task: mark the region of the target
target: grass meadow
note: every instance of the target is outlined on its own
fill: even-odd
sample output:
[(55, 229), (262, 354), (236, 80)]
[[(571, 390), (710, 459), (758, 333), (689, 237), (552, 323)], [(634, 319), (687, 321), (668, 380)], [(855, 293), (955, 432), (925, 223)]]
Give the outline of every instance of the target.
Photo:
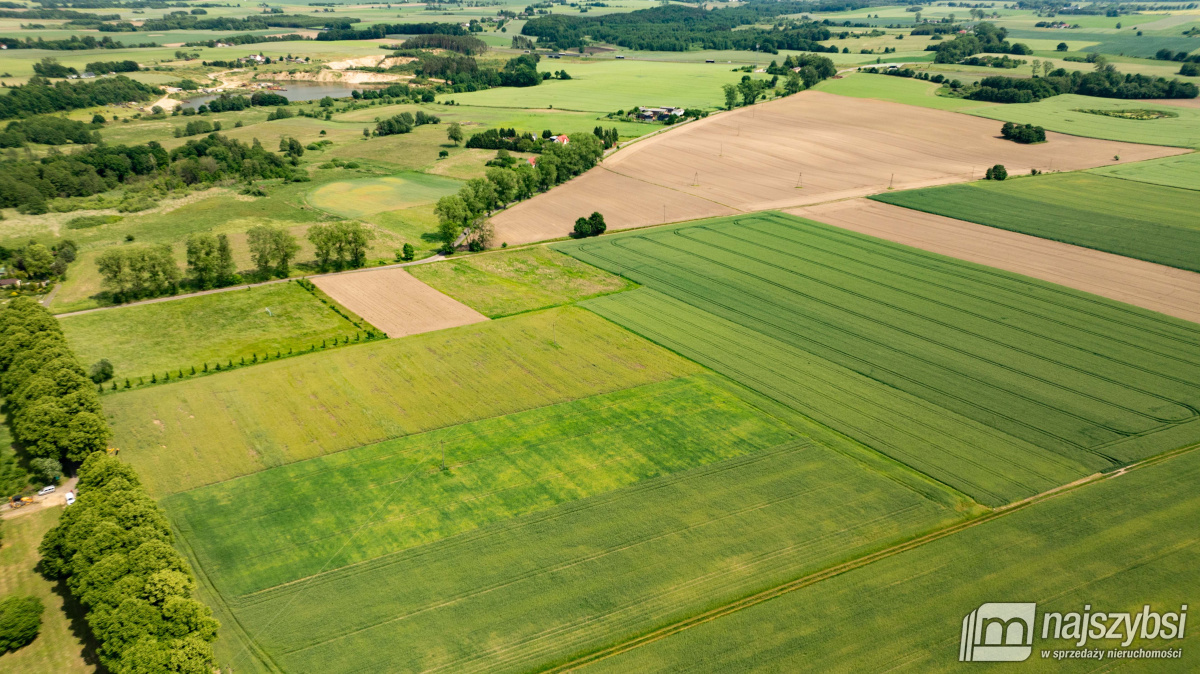
[(116, 382), (126, 378), (143, 377), (193, 366), (200, 370), (205, 363), (211, 365), (257, 354), (308, 350), (310, 345), (335, 336), (353, 335), (359, 328), (295, 283), (280, 283), (239, 290), (63, 317), (60, 321), (72, 350), (86, 367), (101, 359), (108, 359), (114, 366)]
[(376, 342), (278, 361), (218, 375), (106, 396), (103, 400), (122, 458), (134, 466), (153, 495), (161, 496), (277, 466), (392, 438), (649, 383), (696, 372), (698, 367), (582, 309), (562, 308), (383, 342)]
[(1200, 152), (1168, 157), (1129, 164), (1115, 165), (1093, 169), (1087, 172), (1109, 177), (1193, 190), (1200, 190)]
[(441, 197), (455, 194), (462, 185), (460, 181), (435, 175), (409, 171), (390, 176), (330, 181), (312, 191), (307, 197), (307, 201), (314, 206), (323, 210), (350, 218), (358, 218), (381, 212), (415, 207), (435, 202)]
[(1056, 286), (780, 214), (764, 212), (555, 246), (581, 259), (639, 282), (646, 288), (586, 302), (583, 306), (767, 395), (824, 424), (992, 506), (1025, 498), (1087, 474), (1200, 440), (1200, 421), (1193, 410), (1200, 401), (1200, 360), (1192, 347), (1200, 337), (1195, 325)]
[(164, 503), (214, 583), (227, 595), (240, 596), (317, 574), (441, 540), (495, 523), (628, 486), (646, 479), (710, 464), (794, 441), (800, 436), (784, 423), (759, 412), (737, 386), (714, 374), (705, 374), (669, 380), (404, 437), (280, 467), (168, 497)]
[(596, 268), (544, 246), (533, 246), (509, 251), (459, 258), (408, 268), (412, 275), (429, 285), (491, 318), (495, 318), (555, 306), (628, 289), (634, 286), (629, 281)]
[[(1037, 602), (1038, 615), (1031, 658), (1019, 669), (1040, 672), (1094, 672), (1098, 669), (1195, 671), (1200, 665), (1195, 632), (1187, 631), (1185, 640), (1134, 639), (1128, 650), (1181, 648), (1182, 659), (1120, 668), (1116, 660), (1045, 660), (1041, 649), (1075, 650), (1076, 639), (1041, 639), (1040, 621), (1047, 612), (1136, 612), (1148, 604), (1154, 612), (1176, 612), (1200, 591), (1195, 569), (1200, 562), (1194, 531), (1179, 524), (1200, 518), (1200, 497), (1194, 487), (1200, 476), (1200, 452), (1192, 451), (1111, 479), (1094, 483), (940, 539), (694, 627), (582, 669), (586, 672), (675, 672), (677, 663), (702, 663), (705, 670), (730, 671), (809, 669), (813, 670), (959, 672), (958, 647), (963, 617), (986, 602)], [(1084, 646), (1091, 649), (1121, 649), (1121, 640), (1091, 639)]]
[[(996, 105), (967, 110), (968, 114), (1004, 121), (1043, 126), (1045, 129), (1073, 135), (1119, 141), (1179, 147), (1200, 148), (1200, 109), (1135, 101), (1089, 97), (1065, 93), (1035, 103)], [(1084, 112), (1080, 110), (1124, 110), (1147, 109), (1165, 111), (1177, 116), (1146, 120), (1128, 119)]]
[(847, 75), (839, 79), (827, 79), (816, 85), (814, 90), (851, 97), (876, 99), (917, 106), (952, 111), (982, 106), (991, 104), (967, 99), (938, 96), (935, 92), (940, 89), (941, 85), (920, 80), (889, 76), (860, 73)]
[(35, 512), (25, 513), (3, 521), (3, 544), (0, 548), (0, 599), (12, 596), (36, 596), (44, 605), (39, 636), (26, 647), (0, 656), (0, 670), (7, 672), (33, 671), (60, 672), (68, 674), (96, 671), (95, 657), (85, 639), (86, 625), (82, 624), (83, 611), (51, 583), (35, 570), (40, 558), (38, 547), (45, 533), (57, 524), (62, 508), (51, 507)]
[[(1123, 180), (1093, 173), (1058, 174), (1002, 181), (980, 181), (973, 183), (882, 194), (871, 197), (878, 201), (1144, 260), (1200, 272), (1200, 221), (1195, 217), (1200, 208), (1200, 191), (1157, 185), (1136, 180)], [(1180, 159), (1180, 163), (1144, 166), (1140, 163), (1124, 165), (1117, 174), (1169, 176), (1170, 180), (1181, 180), (1197, 162)]]
[(278, 668), (287, 670), (354, 671), (525, 671), (541, 668), (578, 652), (631, 636), (657, 625), (962, 518), (945, 500), (931, 500), (825, 446), (799, 440), (639, 482), (629, 486), (492, 524), (470, 532), (249, 595), (226, 598), (239, 622)]

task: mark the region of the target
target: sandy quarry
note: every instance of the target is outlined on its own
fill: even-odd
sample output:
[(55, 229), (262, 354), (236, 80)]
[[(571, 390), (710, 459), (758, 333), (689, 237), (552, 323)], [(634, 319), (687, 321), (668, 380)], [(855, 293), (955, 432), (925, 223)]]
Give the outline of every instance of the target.
[(791, 214), (922, 249), (1052, 282), (1187, 320), (1200, 322), (1200, 274), (1095, 250), (917, 211), (865, 199), (855, 199), (785, 210)]
[(1028, 173), (1031, 168), (1073, 170), (1114, 163), (1115, 154), (1124, 163), (1181, 153), (1187, 150), (1114, 142), (1049, 133), (1045, 144), (1021, 145), (999, 138), (1000, 122), (949, 112), (811, 91), (767, 103), (712, 116), (634, 144), (608, 157), (599, 167), (578, 178), (495, 216), (496, 241), (517, 244), (567, 235), (576, 217), (597, 210), (604, 214), (610, 229), (621, 229), (732, 213), (804, 205), (877, 193), (892, 188), (907, 189), (978, 179), (989, 165), (1004, 164), (1011, 173)]
[(428, 286), (411, 275), (403, 268), (392, 268), (314, 277), (311, 281), (335, 300), (393, 338), (479, 322), (488, 320), (485, 316)]

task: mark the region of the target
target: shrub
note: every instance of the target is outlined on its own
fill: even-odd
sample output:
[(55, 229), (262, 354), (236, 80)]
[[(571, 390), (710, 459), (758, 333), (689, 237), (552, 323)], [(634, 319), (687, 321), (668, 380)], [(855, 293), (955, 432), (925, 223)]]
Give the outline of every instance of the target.
[(992, 180), (997, 180), (1001, 181), (1005, 180), (1008, 176), (1006, 168), (1002, 165), (997, 164), (987, 169), (985, 175), (985, 179)]
[(90, 369), (90, 377), (92, 381), (98, 384), (112, 379), (114, 370), (113, 365), (106, 359), (103, 359), (93, 364)]
[(1006, 122), (1002, 127), (1002, 136), (1006, 139), (1016, 142), (1026, 144), (1032, 143), (1045, 142), (1046, 138), (1044, 128), (1030, 124), (1015, 124), (1011, 122)]
[(598, 212), (594, 212), (588, 217), (581, 217), (576, 220), (574, 228), (574, 236), (577, 238), (583, 238), (600, 235), (606, 231), (606, 224), (602, 215)]
[(0, 654), (14, 651), (27, 645), (36, 639), (41, 627), (41, 619), (44, 608), (42, 601), (36, 597), (11, 596), (0, 602)]

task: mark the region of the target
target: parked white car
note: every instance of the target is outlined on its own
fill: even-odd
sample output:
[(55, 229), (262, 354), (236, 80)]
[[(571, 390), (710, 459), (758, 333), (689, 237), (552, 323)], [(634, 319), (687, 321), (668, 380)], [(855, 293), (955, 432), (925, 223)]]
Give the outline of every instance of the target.
[(68, 506), (72, 505), (75, 501), (75, 497), (74, 493), (69, 491), (65, 496), (66, 505)]
[(54, 492), (56, 488), (54, 485), (47, 485), (37, 492), (39, 496), (43, 496)]

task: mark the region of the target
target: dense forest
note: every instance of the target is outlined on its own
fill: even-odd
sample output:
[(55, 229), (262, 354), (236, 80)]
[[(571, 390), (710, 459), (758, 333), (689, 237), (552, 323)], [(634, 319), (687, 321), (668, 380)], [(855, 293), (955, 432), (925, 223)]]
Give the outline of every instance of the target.
[(957, 63), (968, 57), (981, 53), (994, 53), (1024, 55), (1029, 55), (1033, 53), (1029, 47), (1021, 43), (1010, 44), (1006, 39), (1007, 31), (990, 23), (982, 22), (975, 26), (971, 34), (961, 35), (952, 40), (928, 47), (926, 51), (936, 51), (935, 63)]
[(62, 81), (53, 84), (41, 77), (33, 77), (24, 85), (9, 87), (7, 96), (0, 96), (0, 119), (29, 116), (116, 103), (124, 103), (132, 101), (148, 101), (163, 94), (157, 87), (141, 83), (120, 75), (77, 83)]
[(1016, 78), (1004, 76), (990, 76), (980, 80), (978, 88), (969, 91), (965, 96), (970, 99), (1003, 103), (1027, 103), (1062, 94), (1076, 94), (1099, 97), (1125, 99), (1177, 99), (1196, 98), (1200, 91), (1196, 85), (1176, 79), (1170, 80), (1138, 74), (1121, 74), (1110, 67), (1096, 72), (1085, 73), (1078, 71), (1069, 72), (1062, 68), (1052, 71), (1047, 76), (1031, 78)]
[(590, 41), (601, 42), (638, 50), (685, 51), (690, 49), (749, 50), (777, 53), (779, 49), (810, 51), (827, 51), (831, 49), (817, 43), (832, 37), (828, 29), (814, 22), (779, 21), (772, 29), (734, 29), (768, 21), (780, 15), (814, 10), (809, 3), (785, 2), (753, 2), (739, 7), (710, 10), (694, 7), (671, 5), (630, 12), (587, 17), (583, 16), (549, 15), (530, 19), (521, 30), (523, 35), (537, 37), (540, 44), (550, 44), (559, 49), (581, 48)]
[(410, 38), (401, 45), (401, 49), (441, 49), (453, 51), (469, 56), (481, 54), (487, 51), (488, 45), (481, 40), (472, 36), (465, 36), (441, 34), (425, 34)]
[(456, 23), (435, 23), (376, 24), (364, 29), (358, 30), (346, 27), (340, 27), (321, 32), (316, 39), (320, 41), (363, 40), (382, 39), (391, 34), (421, 35), (432, 34), (458, 35), (462, 36), (468, 34), (466, 30)]
[(205, 30), (238, 31), (263, 30), (270, 28), (306, 28), (311, 29), (327, 27), (346, 28), (362, 20), (356, 18), (281, 14), (263, 14), (244, 18), (228, 17), (207, 18), (177, 11), (160, 19), (147, 19), (140, 27), (128, 22), (122, 22), (101, 24), (98, 29), (105, 32), (154, 32), (170, 30)]

